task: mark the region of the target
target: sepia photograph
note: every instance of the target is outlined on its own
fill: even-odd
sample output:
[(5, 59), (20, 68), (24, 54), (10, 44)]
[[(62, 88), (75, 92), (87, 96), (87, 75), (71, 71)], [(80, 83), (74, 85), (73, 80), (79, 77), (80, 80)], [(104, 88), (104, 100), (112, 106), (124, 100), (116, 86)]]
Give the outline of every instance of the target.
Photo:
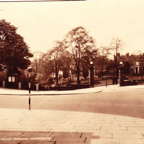
[(4, 0), (0, 0), (0, 144), (97, 144), (144, 144), (144, 48), (144, 0), (138, 0), (63, 0)]

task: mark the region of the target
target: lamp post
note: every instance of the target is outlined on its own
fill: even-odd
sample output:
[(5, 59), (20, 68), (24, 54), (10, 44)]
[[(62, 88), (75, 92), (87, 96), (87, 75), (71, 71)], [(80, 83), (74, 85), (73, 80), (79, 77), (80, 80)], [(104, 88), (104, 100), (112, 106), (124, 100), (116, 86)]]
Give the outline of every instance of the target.
[(29, 73), (29, 110), (31, 110), (31, 77), (32, 67), (28, 67), (28, 69), (27, 69)]
[(90, 69), (89, 67), (90, 72), (90, 76), (89, 81), (90, 87), (94, 87), (94, 72), (93, 61), (90, 61)]
[(37, 74), (35, 78), (36, 84), (36, 91), (40, 90), (39, 89), (38, 79), (38, 75)]
[(123, 78), (122, 73), (122, 68), (123, 62), (121, 60), (120, 64), (119, 73), (119, 86), (123, 85), (122, 84), (122, 76)]
[(121, 60), (120, 65), (122, 69), (123, 62)]

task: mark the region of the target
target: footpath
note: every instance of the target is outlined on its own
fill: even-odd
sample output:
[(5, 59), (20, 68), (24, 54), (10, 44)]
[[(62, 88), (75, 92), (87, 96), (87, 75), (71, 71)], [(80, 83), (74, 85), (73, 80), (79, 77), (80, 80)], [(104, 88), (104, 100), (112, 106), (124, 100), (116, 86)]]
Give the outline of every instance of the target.
[[(129, 86), (125, 86), (121, 87), (118, 85), (108, 85), (107, 87), (105, 86), (95, 86), (94, 88), (90, 88), (80, 89), (74, 90), (58, 91), (53, 91), (55, 90), (47, 91), (31, 91), (31, 95), (67, 95), (80, 94), (95, 93), (103, 92), (118, 91), (128, 90), (137, 89), (143, 89), (144, 87), (144, 85)], [(29, 90), (22, 90), (14, 89), (0, 88), (0, 95), (27, 95), (29, 94)]]
[[(61, 111), (57, 110), (37, 110), (15, 109), (10, 109), (0, 108), (0, 144), (86, 144), (144, 144), (144, 119), (108, 114), (95, 113), (83, 112)], [(88, 89), (80, 90), (76, 90), (75, 93), (71, 91), (65, 91), (49, 93), (49, 92), (32, 91), (32, 95), (42, 94), (46, 95), (53, 94), (78, 94), (94, 92), (105, 92), (114, 91), (131, 90), (135, 88), (138, 89), (144, 88), (144, 86), (140, 86), (120, 87), (117, 85), (112, 85), (107, 87), (97, 87)], [(7, 94), (27, 94), (27, 91), (16, 90), (0, 89), (0, 95), (2, 94), (6, 95)]]

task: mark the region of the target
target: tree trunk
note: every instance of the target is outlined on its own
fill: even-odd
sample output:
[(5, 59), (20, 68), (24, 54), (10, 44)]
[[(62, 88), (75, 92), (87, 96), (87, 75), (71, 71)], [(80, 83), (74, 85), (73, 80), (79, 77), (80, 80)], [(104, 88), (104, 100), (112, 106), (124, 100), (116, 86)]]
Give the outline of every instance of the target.
[(55, 70), (56, 74), (56, 87), (58, 84), (58, 75), (57, 64), (56, 65), (56, 72)]
[(103, 79), (103, 61), (102, 63), (102, 81)]
[(77, 67), (77, 84), (80, 84), (79, 75), (80, 71), (79, 73), (79, 64)]
[(102, 68), (102, 81), (103, 79), (103, 66)]

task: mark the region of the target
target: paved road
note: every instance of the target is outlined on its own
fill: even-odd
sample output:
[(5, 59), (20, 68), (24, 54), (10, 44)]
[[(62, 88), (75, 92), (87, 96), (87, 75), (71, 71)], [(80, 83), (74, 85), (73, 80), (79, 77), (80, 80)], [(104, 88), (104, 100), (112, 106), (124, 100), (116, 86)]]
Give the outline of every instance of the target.
[[(140, 118), (144, 118), (144, 90), (139, 88), (140, 89), (127, 89), (114, 91), (116, 90), (110, 91), (104, 91), (100, 93), (83, 94), (75, 95), (65, 95), (45, 96), (32, 96), (31, 98), (32, 102), (31, 107), (32, 109), (47, 110), (56, 110), (73, 111), (92, 112), (99, 113), (114, 114), (128, 116)], [(0, 108), (5, 108), (28, 109), (28, 96), (23, 96), (1, 95), (0, 98)]]

